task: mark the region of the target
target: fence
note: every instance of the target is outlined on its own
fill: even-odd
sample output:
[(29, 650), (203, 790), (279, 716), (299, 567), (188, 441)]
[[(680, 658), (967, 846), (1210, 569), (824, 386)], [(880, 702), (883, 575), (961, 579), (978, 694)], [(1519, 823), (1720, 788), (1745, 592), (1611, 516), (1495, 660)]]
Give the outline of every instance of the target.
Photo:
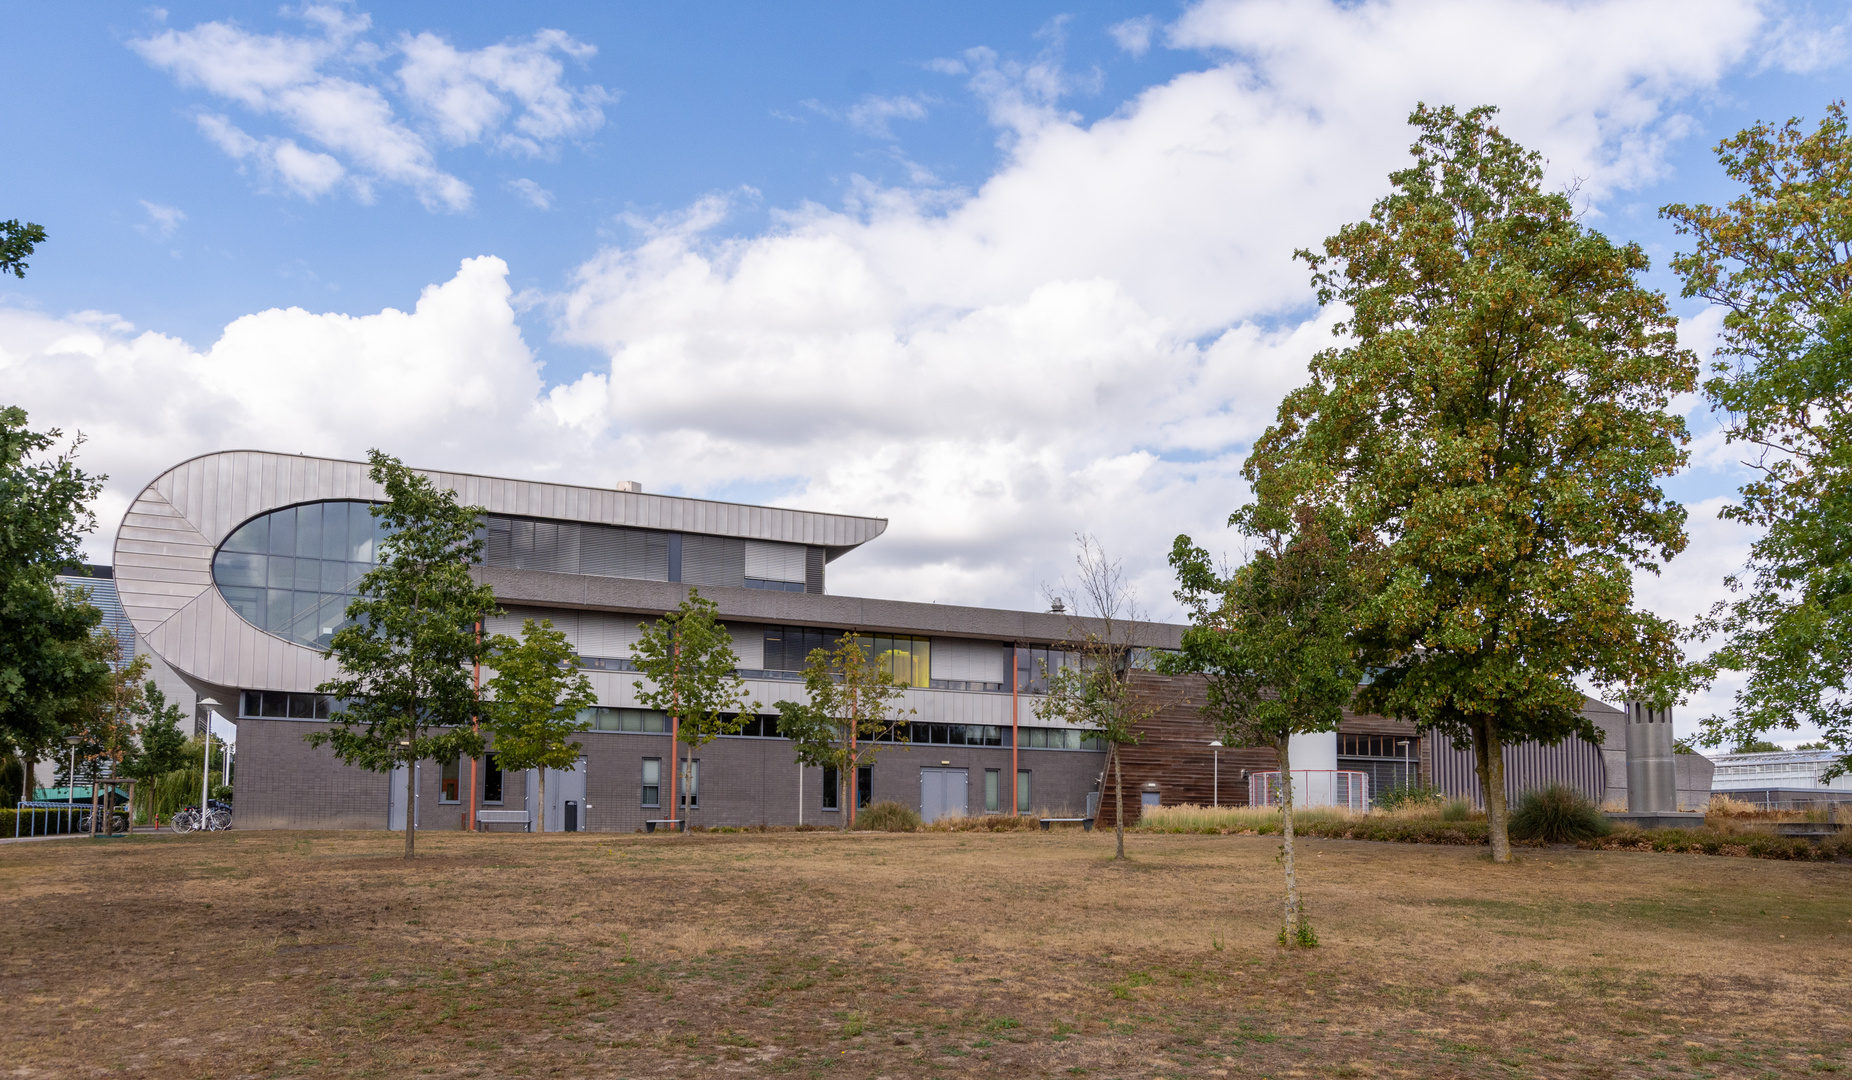
[[(1296, 770), (1292, 771), (1294, 807), (1341, 806), (1355, 813), (1365, 813), (1370, 807), (1369, 778), (1366, 773), (1346, 770)], [(1275, 770), (1249, 773), (1249, 806), (1279, 806), (1281, 801), (1281, 772)]]
[(92, 809), (88, 800), (79, 803), (21, 800), (11, 813), (14, 837), (69, 834), (81, 831), (83, 821)]

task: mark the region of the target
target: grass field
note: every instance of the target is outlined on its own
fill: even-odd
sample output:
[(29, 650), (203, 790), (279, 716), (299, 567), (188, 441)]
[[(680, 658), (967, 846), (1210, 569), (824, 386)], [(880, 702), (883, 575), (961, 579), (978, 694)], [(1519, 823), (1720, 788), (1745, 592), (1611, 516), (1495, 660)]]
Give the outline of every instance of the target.
[(194, 837), (53, 841), (0, 848), (0, 1076), (457, 1076), (1134, 1077), (1795, 1077), (1852, 1072), (1852, 866), (1566, 849), (1528, 850), (1514, 867), (1492, 867), (1478, 848), (1305, 840), (1299, 866), (1321, 948), (1291, 956), (1274, 947), (1278, 842), (1265, 837), (1129, 835), (1130, 866), (1110, 865), (1111, 835), (1070, 833), (776, 834), (678, 837), (426, 834), (408, 867), (394, 835), (234, 833)]

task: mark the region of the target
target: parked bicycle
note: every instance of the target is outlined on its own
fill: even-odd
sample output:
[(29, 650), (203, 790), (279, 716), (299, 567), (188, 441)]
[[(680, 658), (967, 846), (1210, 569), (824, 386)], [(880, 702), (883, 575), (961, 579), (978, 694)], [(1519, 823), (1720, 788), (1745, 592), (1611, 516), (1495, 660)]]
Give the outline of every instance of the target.
[(203, 820), (198, 807), (189, 806), (170, 817), (170, 826), (175, 833), (183, 834), (203, 828), (208, 831), (221, 831), (230, 829), (232, 824), (232, 808), (230, 804), (212, 800), (208, 804)]
[[(129, 830), (129, 820), (126, 814), (120, 811), (106, 811), (104, 816), (98, 819), (99, 830), (109, 835), (127, 834)], [(88, 834), (91, 830), (91, 814), (87, 810), (77, 817), (75, 832)]]

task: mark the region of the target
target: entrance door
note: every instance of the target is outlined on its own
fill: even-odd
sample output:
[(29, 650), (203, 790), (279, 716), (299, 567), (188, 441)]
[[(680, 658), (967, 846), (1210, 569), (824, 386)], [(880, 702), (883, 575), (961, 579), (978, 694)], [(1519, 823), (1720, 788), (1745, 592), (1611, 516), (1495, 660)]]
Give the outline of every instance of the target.
[(921, 767), (921, 815), (928, 823), (946, 817), (964, 817), (968, 812), (968, 771), (963, 769)]
[[(388, 782), (388, 830), (399, 831), (405, 829), (405, 806), (406, 768), (402, 766), (390, 770)], [(413, 828), (421, 828), (421, 817), (418, 811), (418, 800), (414, 794), (413, 805)], [(421, 762), (413, 768), (421, 768)]]
[[(564, 805), (568, 800), (577, 803), (577, 828), (582, 830), (585, 817), (586, 759), (580, 758), (570, 770), (546, 769), (545, 797), (547, 805), (544, 821), (544, 831), (557, 832), (565, 829)], [(542, 820), (538, 813), (538, 770), (529, 769), (526, 773), (525, 807), (529, 812), (534, 831), (542, 831)]]

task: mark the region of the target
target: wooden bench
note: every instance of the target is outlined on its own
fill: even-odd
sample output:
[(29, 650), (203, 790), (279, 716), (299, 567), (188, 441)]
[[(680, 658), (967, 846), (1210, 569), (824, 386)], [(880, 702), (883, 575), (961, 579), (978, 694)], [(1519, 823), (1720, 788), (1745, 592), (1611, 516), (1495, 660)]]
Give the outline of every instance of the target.
[(1060, 823), (1077, 823), (1082, 825), (1084, 831), (1090, 832), (1093, 827), (1095, 818), (1091, 817), (1071, 817), (1049, 818), (1038, 818), (1042, 831), (1050, 831), (1053, 824)]
[(680, 828), (682, 832), (687, 830), (687, 819), (651, 819), (644, 822), (646, 833), (654, 833), (659, 826), (669, 829)]
[(531, 832), (531, 822), (529, 813), (525, 809), (513, 810), (477, 809), (476, 820), (479, 825), (504, 824), (519, 824), (526, 830)]

